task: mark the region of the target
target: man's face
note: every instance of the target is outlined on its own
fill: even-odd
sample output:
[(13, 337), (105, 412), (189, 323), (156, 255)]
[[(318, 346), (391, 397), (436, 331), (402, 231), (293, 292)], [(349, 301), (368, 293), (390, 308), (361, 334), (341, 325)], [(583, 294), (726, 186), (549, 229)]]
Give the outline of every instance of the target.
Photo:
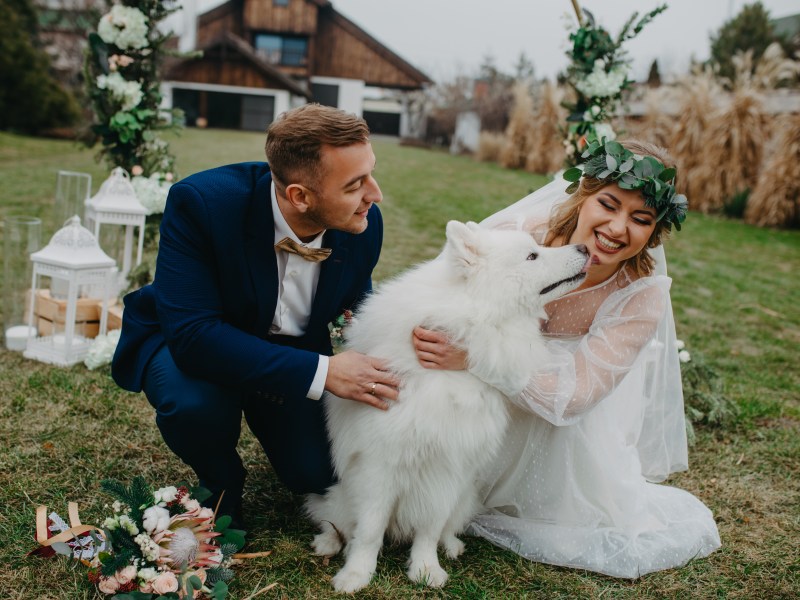
[(310, 195), (308, 208), (304, 215), (304, 220), (322, 229), (333, 229), (351, 233), (362, 233), (367, 227), (367, 214), (372, 204), (382, 201), (382, 193), (372, 174), (375, 168), (376, 159), (369, 143), (341, 147), (323, 146), (321, 150), (321, 174), (318, 183)]

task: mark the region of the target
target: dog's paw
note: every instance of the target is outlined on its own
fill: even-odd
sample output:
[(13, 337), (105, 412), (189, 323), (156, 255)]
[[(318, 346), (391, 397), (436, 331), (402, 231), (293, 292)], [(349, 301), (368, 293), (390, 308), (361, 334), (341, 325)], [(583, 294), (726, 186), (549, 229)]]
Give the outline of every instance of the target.
[(409, 579), (417, 583), (423, 583), (429, 587), (438, 588), (443, 587), (448, 579), (448, 573), (438, 565), (427, 565), (423, 563), (413, 563), (408, 567), (407, 575)]
[(457, 559), (465, 551), (465, 543), (452, 534), (442, 537), (441, 544), (445, 551), (447, 557), (451, 559)]
[(338, 554), (342, 548), (342, 543), (336, 531), (330, 530), (319, 534), (315, 536), (311, 544), (313, 550), (315, 555), (329, 557)]
[(356, 592), (368, 585), (372, 576), (372, 572), (362, 571), (345, 567), (336, 574), (332, 579), (333, 587), (337, 592), (351, 594)]

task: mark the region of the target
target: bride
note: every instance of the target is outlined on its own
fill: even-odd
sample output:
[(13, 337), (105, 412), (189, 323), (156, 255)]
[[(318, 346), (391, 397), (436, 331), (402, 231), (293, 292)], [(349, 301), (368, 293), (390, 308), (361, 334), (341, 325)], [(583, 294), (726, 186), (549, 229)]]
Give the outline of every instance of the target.
[[(543, 245), (586, 244), (594, 258), (583, 286), (549, 304), (543, 327), (551, 357), (547, 365), (532, 365), (528, 388), (514, 402), (512, 424), (500, 454), (482, 478), (484, 511), (471, 524), (468, 531), (534, 561), (586, 569), (618, 577), (636, 578), (647, 573), (681, 566), (695, 558), (707, 556), (721, 545), (712, 512), (698, 499), (681, 489), (658, 484), (674, 472), (688, 469), (682, 390), (662, 238), (685, 218), (686, 201), (673, 188), (674, 170), (664, 166), (674, 164), (663, 149), (636, 141), (603, 143), (589, 143), (590, 157), (582, 171), (564, 175), (578, 180), (566, 194), (563, 180), (554, 182), (482, 222), (483, 227), (528, 229)], [(432, 369), (469, 369), (469, 357), (442, 333), (417, 327), (413, 339), (420, 363)]]

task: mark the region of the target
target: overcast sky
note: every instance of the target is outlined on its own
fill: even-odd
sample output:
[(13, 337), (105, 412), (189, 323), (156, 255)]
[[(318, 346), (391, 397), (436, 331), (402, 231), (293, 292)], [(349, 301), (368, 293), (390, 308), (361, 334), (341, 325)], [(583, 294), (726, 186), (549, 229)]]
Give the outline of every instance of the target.
[[(491, 55), (500, 69), (511, 73), (522, 51), (533, 61), (537, 77), (552, 77), (566, 66), (566, 34), (563, 15), (575, 18), (570, 0), (332, 0), (334, 8), (436, 81), (459, 73), (474, 74), (485, 55)], [(751, 0), (666, 0), (669, 8), (646, 27), (636, 39), (625, 44), (633, 60), (633, 75), (640, 79), (645, 78), (652, 60), (658, 57), (661, 74), (686, 72), (691, 56), (701, 60), (709, 55), (709, 36)], [(663, 3), (655, 0), (579, 0), (612, 35), (616, 35), (627, 18), (635, 11), (646, 12)], [(800, 0), (762, 0), (772, 18), (800, 13)], [(219, 4), (221, 0), (196, 0), (203, 11)]]

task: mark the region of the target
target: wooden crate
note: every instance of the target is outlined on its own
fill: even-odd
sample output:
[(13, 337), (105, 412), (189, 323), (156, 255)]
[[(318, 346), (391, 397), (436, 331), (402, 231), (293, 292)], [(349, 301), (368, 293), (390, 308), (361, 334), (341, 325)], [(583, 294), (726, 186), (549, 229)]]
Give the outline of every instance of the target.
[[(35, 296), (34, 311), (40, 336), (51, 335), (55, 331), (59, 333), (63, 332), (65, 327), (67, 300), (57, 299), (52, 297), (49, 289), (38, 289)], [(102, 309), (102, 301), (95, 298), (78, 298), (76, 308), (75, 333), (88, 338), (95, 338), (99, 332), (99, 322)], [(109, 309), (109, 323), (111, 319), (111, 308), (117, 306), (113, 303)], [(120, 317), (122, 307), (119, 305)], [(109, 325), (108, 329), (114, 328)]]
[[(116, 303), (108, 307), (107, 330), (110, 331), (116, 329), (121, 329), (122, 323), (123, 305)], [(98, 310), (102, 311), (102, 302), (98, 304)]]
[[(54, 322), (40, 317), (37, 319), (38, 333), (39, 336), (47, 336), (57, 334), (63, 334), (65, 329), (64, 322), (56, 322), (54, 327)], [(77, 335), (87, 338), (95, 338), (99, 333), (99, 321), (76, 321), (74, 332)]]

